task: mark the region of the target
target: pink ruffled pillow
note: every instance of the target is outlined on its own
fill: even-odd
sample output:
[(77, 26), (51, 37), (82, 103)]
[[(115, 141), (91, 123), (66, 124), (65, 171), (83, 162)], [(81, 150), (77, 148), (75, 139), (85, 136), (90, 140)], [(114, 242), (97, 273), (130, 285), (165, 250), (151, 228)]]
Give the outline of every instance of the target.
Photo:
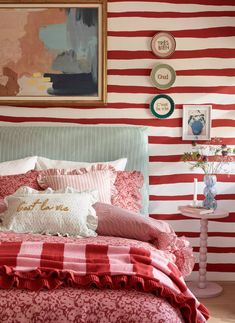
[(67, 187), (71, 187), (75, 189), (79, 192), (89, 190), (98, 190), (98, 198), (100, 202), (111, 204), (111, 194), (115, 193), (114, 183), (116, 178), (116, 174), (115, 170), (112, 166), (103, 164), (96, 164), (98, 165), (93, 165), (86, 168), (76, 169), (49, 169), (42, 171), (38, 177), (38, 182), (41, 187), (45, 189), (49, 187), (54, 190), (58, 190), (63, 189)]
[(37, 181), (37, 178), (40, 173), (41, 172), (36, 170), (32, 170), (27, 172), (28, 173), (14, 175), (0, 176), (0, 199), (4, 199), (7, 196), (13, 194), (16, 190), (22, 186), (28, 186), (34, 189), (38, 190), (42, 190)]
[(125, 209), (138, 213), (142, 206), (142, 198), (140, 190), (143, 186), (144, 180), (143, 174), (139, 171), (117, 171), (117, 176), (114, 185), (117, 191), (112, 194), (111, 201), (112, 205)]

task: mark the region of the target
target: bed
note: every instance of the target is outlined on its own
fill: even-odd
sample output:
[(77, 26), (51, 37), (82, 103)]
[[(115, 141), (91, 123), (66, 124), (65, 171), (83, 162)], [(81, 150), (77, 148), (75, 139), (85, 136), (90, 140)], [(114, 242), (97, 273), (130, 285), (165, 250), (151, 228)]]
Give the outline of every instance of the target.
[[(43, 234), (11, 230), (5, 230), (0, 227), (0, 321), (9, 323), (56, 322), (89, 322), (93, 323), (118, 322), (122, 323), (189, 322), (201, 323), (208, 319), (208, 311), (194, 296), (187, 287), (183, 277), (192, 270), (193, 263), (191, 250), (185, 240), (178, 238), (170, 227), (166, 223), (148, 218), (148, 141), (146, 128), (142, 127), (99, 126), (43, 127), (13, 126), (15, 127), (0, 127), (0, 175), (2, 165), (7, 161), (23, 159), (28, 156), (42, 156), (52, 160), (61, 160), (79, 162), (107, 162), (127, 158), (126, 171), (142, 173), (143, 182), (140, 188), (141, 204), (140, 213), (125, 209), (123, 206), (100, 202), (96, 192), (90, 193), (97, 196), (95, 201), (91, 200), (92, 210), (89, 214), (91, 219), (89, 231), (94, 224), (92, 220), (97, 219), (96, 233), (92, 236), (75, 237), (74, 226), (70, 228), (72, 233), (67, 236), (59, 234)], [(36, 206), (51, 211), (49, 205), (42, 204), (38, 198), (36, 204), (21, 204), (21, 211), (28, 211)], [(25, 186), (19, 188), (19, 193), (8, 198), (8, 210), (3, 213), (3, 223), (7, 217), (5, 212), (10, 212), (10, 199), (19, 199), (26, 189)], [(1, 175), (0, 179), (6, 180), (2, 185), (11, 190), (15, 183)], [(68, 211), (64, 205), (60, 204), (58, 210)], [(45, 226), (45, 219), (39, 224)], [(22, 183), (26, 183), (24, 174)], [(38, 220), (42, 218), (38, 212)], [(44, 195), (46, 190), (39, 193)], [(66, 174), (60, 173), (59, 177)], [(81, 174), (71, 173), (76, 176)], [(31, 189), (33, 195), (35, 190)]]

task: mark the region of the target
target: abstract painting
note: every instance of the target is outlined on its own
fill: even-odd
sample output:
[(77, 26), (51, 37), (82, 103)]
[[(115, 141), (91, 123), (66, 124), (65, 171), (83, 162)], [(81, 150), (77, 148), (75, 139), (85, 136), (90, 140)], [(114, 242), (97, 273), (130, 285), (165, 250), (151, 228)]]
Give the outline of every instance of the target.
[(106, 70), (105, 53), (106, 48), (105, 41), (106, 27), (105, 2), (101, 0), (97, 3), (86, 1), (79, 1), (78, 3), (62, 4), (28, 4), (20, 5), (19, 3), (12, 6), (0, 4), (0, 102), (24, 105), (32, 104), (47, 105), (57, 105), (61, 103), (69, 105), (84, 104), (96, 104), (105, 103), (106, 90), (105, 85)]

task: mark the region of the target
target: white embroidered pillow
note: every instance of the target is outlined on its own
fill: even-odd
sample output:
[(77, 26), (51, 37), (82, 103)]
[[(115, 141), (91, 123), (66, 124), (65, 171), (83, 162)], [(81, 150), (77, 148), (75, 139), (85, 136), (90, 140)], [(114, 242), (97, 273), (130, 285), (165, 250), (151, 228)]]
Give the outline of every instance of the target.
[(6, 197), (5, 202), (8, 208), (1, 216), (2, 220), (2, 225), (6, 230), (10, 230), (21, 233), (35, 233), (56, 234), (74, 236), (82, 236), (87, 237), (92, 236), (96, 236), (95, 230), (96, 230), (98, 223), (95, 211), (92, 205), (97, 202), (97, 192), (95, 191), (77, 192), (70, 188), (67, 188), (63, 191), (53, 191), (51, 188), (40, 192), (29, 187), (24, 186), (19, 189), (12, 195)]
[(115, 191), (114, 183), (116, 178), (116, 173), (114, 168), (108, 165), (99, 164), (85, 168), (69, 170), (63, 169), (49, 169), (41, 172), (38, 178), (38, 182), (41, 187), (45, 189), (49, 187), (54, 190), (58, 190), (62, 189), (66, 187), (72, 187), (78, 191), (93, 190), (98, 190), (98, 201), (104, 203), (111, 204), (111, 196)]

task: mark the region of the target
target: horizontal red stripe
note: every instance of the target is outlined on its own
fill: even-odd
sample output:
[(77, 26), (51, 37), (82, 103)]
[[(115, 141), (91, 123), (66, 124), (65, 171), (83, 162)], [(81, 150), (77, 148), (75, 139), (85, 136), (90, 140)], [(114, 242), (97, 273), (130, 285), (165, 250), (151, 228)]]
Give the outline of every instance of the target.
[(188, 218), (180, 214), (149, 214), (150, 217), (157, 220), (162, 220), (166, 221), (171, 220), (183, 220), (188, 219)]
[[(177, 70), (177, 76), (228, 76), (235, 76), (235, 69), (231, 68), (226, 68), (224, 69), (203, 69), (183, 70)], [(107, 71), (108, 75), (117, 75), (136, 76), (149, 76), (151, 72), (151, 69), (110, 69)]]
[(153, 126), (174, 127), (179, 127), (181, 124), (182, 119), (166, 119), (164, 120), (155, 118), (151, 119), (143, 119), (119, 118), (115, 118), (111, 119), (111, 118), (104, 119), (100, 118), (88, 119), (81, 118), (83, 119), (62, 118), (40, 117), (16, 117), (4, 116), (0, 116), (0, 121), (14, 122), (18, 123), (19, 122), (28, 122), (26, 121), (38, 122), (42, 121), (43, 122), (60, 122), (69, 123), (74, 122), (72, 123), (93, 124), (129, 124), (134, 125)]
[[(174, 119), (164, 120), (153, 118), (155, 119), (145, 119), (115, 118), (111, 119), (111, 118), (104, 119), (100, 118), (88, 119), (80, 118), (82, 119), (62, 118), (40, 117), (18, 117), (4, 116), (0, 116), (0, 121), (19, 123), (22, 122), (59, 122), (70, 123), (93, 124), (120, 124), (150, 126), (158, 126), (161, 124), (162, 126), (166, 126), (173, 127), (178, 125), (174, 125), (175, 122)], [(179, 124), (179, 120), (177, 123)]]
[[(173, 86), (167, 90), (163, 90), (157, 89), (158, 92), (161, 93), (169, 94), (174, 93), (212, 93), (229, 94), (234, 95), (235, 93), (235, 86), (213, 86), (215, 87), (203, 86)], [(156, 89), (153, 85), (152, 87), (148, 86), (130, 86), (112, 85), (108, 85), (108, 92), (111, 93), (138, 93), (156, 94)]]
[[(213, 264), (207, 263), (207, 271), (210, 272), (233, 272), (231, 273), (235, 272), (235, 263), (229, 263), (222, 264), (224, 263), (217, 264)], [(199, 267), (198, 264), (195, 264), (193, 271), (198, 271)]]
[[(166, 184), (173, 183), (188, 183), (193, 182), (193, 180), (195, 177), (199, 179), (198, 180), (202, 182), (203, 180), (204, 175), (202, 174), (174, 174), (172, 175), (150, 176), (149, 178), (150, 180), (150, 185)], [(229, 176), (226, 174), (218, 174), (217, 177), (217, 182), (235, 182), (235, 175), (231, 175)]]
[[(209, 253), (235, 253), (235, 248), (233, 247), (209, 247), (207, 248), (208, 252)], [(193, 247), (193, 249), (195, 252), (199, 252), (199, 247)]]
[[(149, 104), (147, 103), (136, 103), (120, 102), (117, 102), (113, 103), (108, 103), (107, 105), (103, 106), (83, 106), (81, 105), (68, 107), (68, 108), (79, 109), (83, 110), (84, 109), (94, 110), (103, 109), (111, 109), (109, 108), (116, 109), (144, 109), (149, 109)], [(213, 104), (213, 110), (217, 109), (220, 110), (235, 110), (235, 104)], [(46, 106), (43, 107), (33, 103), (33, 106), (25, 106), (24, 108), (32, 109), (36, 108), (45, 109), (48, 107)], [(184, 103), (180, 103), (182, 104), (177, 104), (175, 105), (175, 109), (182, 109)], [(19, 106), (14, 106), (14, 110), (16, 108), (20, 109), (23, 107)], [(53, 106), (49, 108), (52, 108), (58, 109), (58, 108), (59, 104), (58, 106)], [(202, 104), (211, 104), (211, 102), (205, 102)]]
[[(177, 137), (159, 136), (149, 136), (148, 139), (149, 143), (154, 144), (180, 144), (189, 143), (189, 141), (186, 141), (182, 140), (182, 137)], [(225, 138), (221, 139), (221, 144), (234, 145), (235, 145), (235, 138)], [(197, 141), (198, 144), (203, 144), (206, 142), (202, 141)]]
[[(193, 191), (192, 194), (186, 195), (167, 196), (158, 196), (160, 195), (154, 196), (156, 195), (150, 195), (150, 197), (149, 197), (151, 201), (174, 201), (187, 200), (191, 201), (192, 199)], [(235, 194), (219, 194), (217, 195), (216, 196), (216, 200), (235, 200)], [(198, 195), (198, 200), (202, 200), (204, 199), (204, 195)]]
[[(211, 237), (235, 237), (235, 233), (233, 232), (208, 232), (208, 236)], [(176, 234), (181, 237), (184, 236), (187, 238), (198, 238), (200, 236), (200, 232), (182, 232), (176, 231)], [(199, 247), (193, 247), (194, 252), (199, 250)], [(223, 247), (223, 248), (218, 247), (217, 249), (222, 249), (227, 250), (227, 247)], [(235, 252), (235, 247), (230, 247), (234, 250), (232, 251)], [(214, 247), (207, 247), (209, 248), (207, 249), (211, 248), (210, 249)]]
[[(169, 137), (165, 136), (167, 137), (159, 136), (160, 137), (156, 136), (149, 136), (148, 139), (149, 144), (181, 144), (185, 142), (182, 140), (182, 137)], [(188, 143), (188, 141), (186, 141), (187, 145)]]
[(224, 120), (226, 119), (215, 119), (217, 120), (212, 120), (212, 127), (235, 127), (235, 120), (228, 119)]
[[(88, 119), (80, 118), (82, 119), (64, 118), (40, 117), (27, 117), (23, 116), (19, 117), (5, 116), (0, 116), (0, 121), (17, 123), (24, 122), (55, 122), (70, 123), (93, 124), (117, 124), (136, 125), (156, 127), (160, 126), (163, 127), (182, 127), (182, 118), (168, 119), (164, 119), (164, 120), (156, 118), (151, 119), (147, 119), (115, 118), (104, 118), (106, 119), (100, 118)], [(212, 127), (235, 127), (235, 120), (218, 120), (212, 120)]]
[(204, 76), (204, 75), (209, 76), (235, 76), (235, 69), (233, 68), (225, 68), (223, 69), (202, 69), (184, 70), (177, 70), (177, 76), (192, 76), (196, 75), (197, 76), (201, 75)]
[[(132, 103), (122, 102), (119, 102), (115, 103), (107, 103), (109, 104), (105, 107), (109, 109), (109, 108), (116, 109), (114, 108), (121, 109), (149, 109), (149, 104), (143, 103)], [(102, 108), (104, 108), (103, 106)]]
[[(133, 103), (121, 102), (117, 102), (115, 103), (109, 103), (105, 106), (91, 107), (88, 108), (92, 109), (107, 108), (107, 109), (111, 108), (116, 109), (114, 108), (121, 109), (133, 108), (138, 109), (136, 108), (143, 109), (149, 109), (149, 104), (145, 103)], [(226, 101), (225, 104), (213, 104), (213, 110), (217, 109), (218, 110), (235, 110), (235, 104), (226, 104)], [(182, 109), (184, 103), (180, 104), (177, 104), (175, 105), (175, 109)], [(202, 104), (211, 104), (211, 102), (205, 102)], [(78, 109), (80, 109), (80, 106), (75, 107)], [(82, 108), (86, 108), (87, 110), (87, 107), (81, 107)]]
[(235, 11), (214, 11), (194, 12), (166, 12), (168, 11), (162, 12), (150, 12), (140, 11), (126, 12), (122, 11), (124, 12), (108, 12), (107, 16), (109, 17), (107, 18), (112, 18), (133, 17), (154, 18), (179, 18), (208, 17), (226, 17), (224, 16), (230, 17), (234, 17), (235, 15)]
[[(235, 58), (235, 49), (227, 48), (208, 48), (210, 49), (190, 50), (183, 50), (185, 51), (179, 50), (175, 51), (173, 55), (168, 58), (171, 59), (199, 58), (209, 57), (222, 58)], [(108, 54), (108, 59), (134, 59), (132, 58), (139, 59), (152, 59), (157, 57), (151, 52), (153, 51), (131, 51), (117, 50), (113, 51), (109, 50), (107, 56)]]
[[(61, 118), (39, 117), (16, 117), (4, 116), (0, 116), (0, 121), (13, 122), (30, 122), (28, 121), (37, 122), (60, 122), (69, 123), (74, 122), (72, 123), (93, 124), (129, 124), (134, 125), (153, 126), (157, 126), (162, 125), (160, 126), (179, 127), (180, 125), (180, 120), (174, 119), (163, 120), (155, 118), (153, 119), (143, 119), (115, 118), (111, 119), (111, 118), (104, 119), (100, 118), (100, 119), (96, 118), (92, 119), (83, 119)], [(175, 125), (175, 122), (177, 122), (177, 125)]]
[[(201, 58), (205, 57), (226, 58), (235, 58), (235, 49), (231, 48), (206, 48), (208, 49), (186, 50), (179, 50), (174, 52), (170, 58), (178, 59), (189, 58)], [(120, 50), (116, 50), (114, 51), (108, 51), (108, 59), (133, 59), (133, 57), (136, 59), (153, 59), (157, 57), (150, 51), (139, 50), (134, 51)]]
[[(105, 109), (114, 108), (122, 109), (125, 108), (141, 108), (145, 109), (149, 108), (149, 104), (144, 103), (140, 103), (136, 104), (137, 103), (120, 102), (114, 103), (108, 103), (107, 105), (101, 106), (103, 105), (95, 106), (85, 106), (81, 105), (73, 106), (68, 106), (69, 109), (79, 109), (83, 110), (84, 109), (89, 110), (87, 109), (92, 110), (102, 109), (107, 108)], [(38, 108), (45, 109), (49, 106), (37, 106), (37, 103), (33, 104), (32, 102), (33, 106), (24, 106), (24, 108), (28, 108), (31, 109)], [(57, 109), (61, 106), (60, 105), (58, 101), (58, 106), (50, 106), (50, 108), (54, 108)], [(23, 107), (21, 106), (14, 106), (14, 110), (16, 108), (20, 109)]]
[(149, 161), (152, 162), (179, 162), (182, 155), (171, 155), (167, 156), (149, 156)]
[[(176, 214), (150, 214), (150, 217), (158, 220), (162, 220), (166, 221), (171, 220), (183, 220), (188, 219), (190, 218), (182, 215), (183, 214), (178, 213)], [(235, 222), (235, 214), (234, 212), (230, 212), (228, 217), (220, 219), (215, 219), (212, 221), (221, 222)]]
[[(229, 216), (225, 218), (215, 220), (213, 221), (220, 222), (235, 222), (235, 212), (229, 212)], [(235, 238), (235, 232), (233, 232), (234, 236)]]
[(151, 69), (108, 69), (107, 74), (110, 75), (126, 75), (131, 76), (129, 75), (145, 76), (149, 76), (151, 72)]
[[(149, 196), (149, 200), (152, 201), (176, 201), (187, 200), (191, 201), (192, 199), (193, 191), (192, 194), (188, 195), (181, 195), (171, 196), (151, 195)], [(201, 199), (199, 195), (198, 196), (198, 200), (200, 200)]]
[[(32, 109), (37, 108), (43, 109), (47, 109), (48, 107), (58, 109), (58, 107), (61, 108), (80, 109), (87, 109), (92, 110), (100, 108), (107, 108), (107, 105), (102, 106), (102, 105), (97, 106), (91, 105), (92, 106), (84, 105), (73, 105), (69, 106), (69, 105), (65, 107), (66, 106), (61, 106), (61, 103), (58, 101), (55, 106), (51, 106), (47, 105), (47, 101), (45, 99), (44, 105), (43, 105), (39, 103), (38, 105), (37, 101), (33, 102), (32, 100), (30, 103), (32, 105), (26, 105), (19, 101), (19, 106), (11, 104), (14, 106), (14, 110), (16, 108), (20, 109), (25, 108)], [(10, 104), (6, 104), (9, 106), (10, 106)]]
[[(182, 155), (166, 155), (162, 156), (156, 155), (158, 156), (149, 156), (149, 161), (152, 162), (179, 162), (181, 159)], [(234, 160), (234, 156), (230, 157)]]
[[(215, 6), (213, 5), (223, 6), (227, 5), (228, 6), (235, 6), (234, 0), (223, 0), (221, 3), (221, 0), (158, 0), (157, 2), (161, 3), (161, 2), (165, 3), (180, 4), (195, 4), (206, 5)], [(126, 0), (109, 0), (109, 2), (126, 2)], [(144, 2), (156, 2), (156, 0), (144, 0)], [(127, 0), (130, 2), (136, 2), (136, 0)]]
[[(186, 220), (190, 219), (188, 217), (181, 214), (181, 213), (178, 213), (174, 214), (150, 214), (150, 217), (157, 220), (161, 220), (168, 221), (172, 220), (173, 221), (182, 220)], [(235, 222), (235, 214), (234, 212), (230, 212), (228, 216), (225, 218), (219, 219), (215, 219), (212, 221), (221, 222)]]
[[(234, 36), (235, 34), (235, 27), (215, 27), (211, 28), (196, 29), (188, 30), (169, 30), (169, 31), (174, 37), (179, 38), (183, 37), (192, 38), (208, 38), (225, 37)], [(159, 31), (155, 30), (138, 30), (136, 31), (108, 31), (108, 36), (125, 37), (152, 37)]]
[[(129, 124), (133, 125), (154, 126), (158, 126), (179, 127), (180, 125), (180, 120), (176, 121), (176, 119), (163, 120), (155, 118), (156, 119), (132, 119), (122, 118), (124, 119), (119, 118), (113, 119), (109, 118), (105, 119), (99, 118), (101, 119), (82, 119), (62, 118), (40, 117), (18, 117), (4, 116), (0, 116), (0, 121), (19, 123), (22, 122), (58, 122), (71, 123), (94, 124)], [(177, 122), (177, 124), (174, 123)]]
[(40, 117), (18, 117), (4, 116), (0, 116), (0, 121), (11, 122), (15, 123), (26, 122), (58, 122), (71, 123), (92, 124), (121, 124), (142, 125), (154, 125), (157, 119), (148, 119), (150, 120), (142, 119), (133, 119), (123, 118), (125, 119), (117, 118), (113, 119), (109, 118), (105, 119), (100, 118), (100, 119), (95, 118), (93, 119), (88, 119), (80, 118), (82, 119), (62, 118)]

